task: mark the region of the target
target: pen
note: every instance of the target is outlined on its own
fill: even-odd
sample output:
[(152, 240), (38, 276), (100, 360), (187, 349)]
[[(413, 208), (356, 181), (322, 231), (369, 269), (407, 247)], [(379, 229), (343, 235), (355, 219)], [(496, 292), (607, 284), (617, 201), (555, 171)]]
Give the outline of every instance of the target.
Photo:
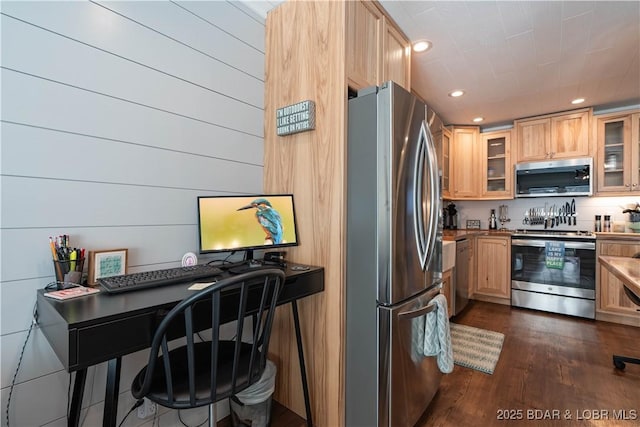
[(56, 260), (58, 259), (56, 249), (52, 237), (49, 237), (49, 241), (52, 254), (54, 261), (58, 261)]
[(52, 237), (49, 238), (51, 252), (52, 252), (53, 259), (56, 272), (57, 280), (63, 280), (63, 275), (61, 269), (61, 267), (58, 261), (58, 258), (56, 249)]

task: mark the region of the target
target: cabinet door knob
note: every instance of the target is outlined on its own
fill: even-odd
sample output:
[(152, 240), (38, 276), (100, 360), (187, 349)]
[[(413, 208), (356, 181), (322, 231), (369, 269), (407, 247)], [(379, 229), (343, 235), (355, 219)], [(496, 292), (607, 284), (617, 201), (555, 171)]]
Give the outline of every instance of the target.
[(631, 186), (629, 184), (625, 184), (625, 187), (629, 188)]

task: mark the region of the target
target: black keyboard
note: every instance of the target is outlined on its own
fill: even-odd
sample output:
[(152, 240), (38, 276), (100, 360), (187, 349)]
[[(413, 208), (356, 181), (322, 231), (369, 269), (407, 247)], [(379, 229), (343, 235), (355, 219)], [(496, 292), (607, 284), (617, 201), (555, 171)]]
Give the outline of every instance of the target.
[(205, 278), (211, 278), (222, 274), (223, 272), (220, 268), (212, 265), (203, 264), (199, 265), (158, 270), (129, 274), (98, 279), (98, 282), (107, 293), (116, 293), (133, 291), (137, 290), (193, 281)]

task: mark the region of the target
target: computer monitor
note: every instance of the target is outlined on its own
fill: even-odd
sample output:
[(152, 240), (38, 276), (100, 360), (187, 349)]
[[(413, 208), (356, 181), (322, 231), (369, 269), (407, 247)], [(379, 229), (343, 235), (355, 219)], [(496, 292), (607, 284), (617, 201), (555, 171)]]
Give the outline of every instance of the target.
[(298, 239), (293, 194), (277, 194), (275, 195), (258, 195), (204, 196), (198, 197), (198, 216), (199, 248), (200, 254), (224, 252), (246, 251), (246, 259), (253, 259), (253, 250), (266, 250), (299, 245)]

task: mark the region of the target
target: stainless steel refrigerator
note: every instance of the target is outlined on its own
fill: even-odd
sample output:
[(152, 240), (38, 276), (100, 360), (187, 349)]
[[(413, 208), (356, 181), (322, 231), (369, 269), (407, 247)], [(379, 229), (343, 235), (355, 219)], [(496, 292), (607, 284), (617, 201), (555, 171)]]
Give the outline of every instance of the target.
[(434, 357), (425, 357), (423, 353), (425, 318), (436, 307), (432, 300), (440, 291), (442, 277), (442, 239), (440, 178), (433, 138), (425, 121), (425, 104), (395, 83), (387, 82), (380, 86), (363, 90), (348, 102), (347, 196), (346, 229), (347, 252), (346, 275), (346, 343), (345, 402), (347, 426), (413, 426), (429, 404), (439, 387), (441, 376)]

